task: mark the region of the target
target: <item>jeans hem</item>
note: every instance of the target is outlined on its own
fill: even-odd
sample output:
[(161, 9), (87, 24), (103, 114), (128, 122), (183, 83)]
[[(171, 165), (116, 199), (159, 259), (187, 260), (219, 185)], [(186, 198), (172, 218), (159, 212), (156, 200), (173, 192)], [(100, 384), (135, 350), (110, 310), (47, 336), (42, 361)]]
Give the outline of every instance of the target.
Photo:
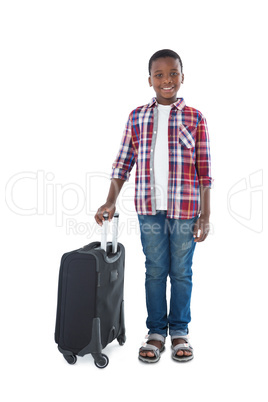
[(162, 333), (164, 332), (156, 330), (155, 330), (149, 330), (148, 332), (149, 336), (151, 334), (158, 334), (164, 337), (165, 339), (167, 336), (167, 332)]
[(184, 336), (188, 335), (188, 329), (184, 329), (186, 330), (169, 330), (169, 335), (172, 336)]

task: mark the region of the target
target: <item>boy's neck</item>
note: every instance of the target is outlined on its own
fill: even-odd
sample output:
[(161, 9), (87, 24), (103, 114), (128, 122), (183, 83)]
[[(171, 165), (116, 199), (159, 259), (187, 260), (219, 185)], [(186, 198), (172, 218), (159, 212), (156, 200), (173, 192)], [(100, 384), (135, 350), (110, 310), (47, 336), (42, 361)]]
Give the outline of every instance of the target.
[(177, 99), (177, 96), (175, 100), (174, 98), (169, 100), (169, 99), (165, 100), (161, 100), (159, 101), (156, 97), (157, 102), (159, 105), (163, 105), (166, 106), (171, 105), (176, 102), (178, 98)]

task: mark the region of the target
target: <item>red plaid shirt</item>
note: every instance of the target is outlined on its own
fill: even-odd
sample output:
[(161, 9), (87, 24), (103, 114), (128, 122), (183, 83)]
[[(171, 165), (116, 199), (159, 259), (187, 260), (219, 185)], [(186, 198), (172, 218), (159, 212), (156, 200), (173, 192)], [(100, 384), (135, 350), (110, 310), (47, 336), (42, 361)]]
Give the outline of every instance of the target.
[[(209, 139), (206, 121), (200, 111), (186, 105), (183, 98), (178, 98), (171, 108), (168, 125), (169, 172), (168, 176), (167, 211), (167, 218), (191, 219), (200, 213), (200, 186), (211, 187), (212, 182), (211, 171)], [(136, 162), (135, 194), (135, 207), (138, 214), (152, 215), (156, 213), (155, 198), (154, 165), (154, 148), (156, 139), (158, 114), (156, 97), (148, 104), (137, 108), (130, 113), (123, 135), (117, 156), (112, 166), (111, 178), (117, 178), (128, 181), (132, 168)]]

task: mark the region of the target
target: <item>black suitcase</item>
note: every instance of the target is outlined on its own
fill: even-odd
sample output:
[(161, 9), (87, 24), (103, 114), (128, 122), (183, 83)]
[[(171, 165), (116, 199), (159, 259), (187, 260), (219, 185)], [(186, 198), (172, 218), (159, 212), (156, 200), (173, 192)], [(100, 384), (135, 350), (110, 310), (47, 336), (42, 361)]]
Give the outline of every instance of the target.
[(109, 358), (101, 351), (116, 338), (121, 346), (125, 343), (124, 307), (123, 294), (124, 279), (125, 249), (121, 243), (117, 243), (118, 223), (118, 213), (114, 213), (113, 221), (113, 241), (107, 243), (107, 236), (108, 214), (104, 214), (102, 233), (102, 241), (90, 243), (82, 248), (66, 253), (62, 256), (59, 275), (57, 314), (56, 318), (55, 339), (59, 350), (69, 364), (75, 364), (78, 356), (83, 356), (90, 353), (94, 359), (95, 364), (99, 369), (108, 366)]

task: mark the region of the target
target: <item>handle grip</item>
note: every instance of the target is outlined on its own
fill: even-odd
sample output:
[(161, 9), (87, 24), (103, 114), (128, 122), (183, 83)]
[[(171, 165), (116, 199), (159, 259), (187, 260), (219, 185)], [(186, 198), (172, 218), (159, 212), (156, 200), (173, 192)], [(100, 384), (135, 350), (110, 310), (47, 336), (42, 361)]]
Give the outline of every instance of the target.
[[(113, 217), (113, 221), (112, 240), (112, 253), (116, 253), (117, 249), (118, 226), (119, 217), (119, 213), (115, 212)], [(102, 224), (101, 241), (101, 247), (106, 253), (107, 247), (107, 241), (108, 223), (108, 219), (109, 215), (106, 211), (103, 215), (104, 219), (103, 226)]]

